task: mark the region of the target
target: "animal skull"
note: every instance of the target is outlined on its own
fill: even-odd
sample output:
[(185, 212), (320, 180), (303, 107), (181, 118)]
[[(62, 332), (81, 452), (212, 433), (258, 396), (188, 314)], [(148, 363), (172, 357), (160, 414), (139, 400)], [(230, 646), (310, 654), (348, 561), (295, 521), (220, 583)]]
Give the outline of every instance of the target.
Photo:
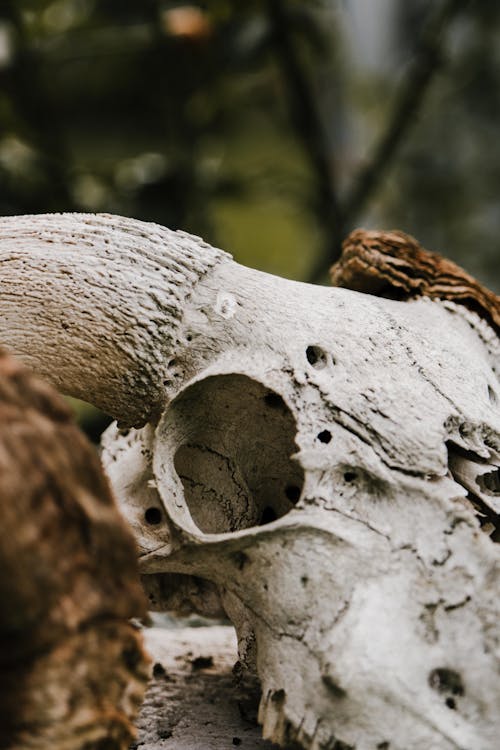
[[(189, 606), (210, 615), (226, 610), (237, 628), (242, 664), (259, 675), (262, 691), (259, 715), (265, 736), (283, 745), (293, 741), (307, 749), (492, 750), (498, 745), (500, 688), (499, 565), (498, 547), (481, 529), (465, 488), (472, 489), (482, 514), (499, 512), (500, 412), (497, 403), (498, 342), (490, 327), (460, 306), (432, 301), (396, 302), (343, 289), (315, 287), (269, 276), (243, 267), (195, 238), (131, 220), (73, 215), (0, 221), (0, 257), (11, 260), (0, 286), (5, 311), (0, 340), (68, 392), (88, 397), (120, 420), (104, 436), (103, 461), (123, 511), (135, 532), (145, 586), (156, 609)], [(11, 305), (12, 291), (27, 272), (31, 286), (27, 301), (20, 293)], [(28, 326), (11, 325), (21, 308)]]

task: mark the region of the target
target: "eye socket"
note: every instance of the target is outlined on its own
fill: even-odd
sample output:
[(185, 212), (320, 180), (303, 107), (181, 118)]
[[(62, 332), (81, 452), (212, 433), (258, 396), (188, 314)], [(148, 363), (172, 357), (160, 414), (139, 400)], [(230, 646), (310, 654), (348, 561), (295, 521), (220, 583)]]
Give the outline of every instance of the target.
[(297, 429), (293, 415), (281, 395), (253, 379), (238, 373), (209, 377), (188, 387), (170, 407), (168, 431), (181, 437), (174, 456), (174, 468), (183, 485), (184, 499), (194, 524), (204, 533), (222, 533), (269, 523), (283, 516), (293, 508), (301, 495), (304, 478), (302, 469), (291, 457), (297, 450), (295, 439)]

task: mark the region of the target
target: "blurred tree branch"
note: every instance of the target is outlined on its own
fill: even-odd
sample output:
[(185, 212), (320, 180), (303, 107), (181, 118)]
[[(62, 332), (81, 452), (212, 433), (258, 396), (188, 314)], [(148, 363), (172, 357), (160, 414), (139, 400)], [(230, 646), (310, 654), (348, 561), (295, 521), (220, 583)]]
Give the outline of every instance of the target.
[(326, 228), (329, 256), (334, 255), (343, 238), (343, 221), (341, 208), (337, 192), (335, 171), (319, 110), (314, 97), (313, 88), (300, 61), (293, 39), (293, 26), (290, 13), (286, 6), (286, 0), (268, 0), (267, 8), (271, 31), (271, 40), (272, 48), (284, 82), (293, 126), (304, 151), (308, 158), (316, 178), (316, 207), (318, 218)]
[(433, 11), (424, 28), (415, 53), (414, 61), (398, 94), (391, 114), (388, 118), (387, 125), (373, 151), (371, 158), (353, 180), (353, 184), (344, 204), (342, 213), (345, 225), (350, 226), (369, 199), (382, 178), (402, 141), (416, 119), (428, 88), (434, 77), (446, 62), (443, 50), (444, 36), (452, 20), (468, 4), (468, 0), (446, 0), (443, 4)]
[(342, 241), (379, 185), (391, 162), (417, 116), (433, 78), (445, 63), (444, 44), (446, 32), (454, 19), (468, 4), (469, 0), (446, 0), (430, 11), (415, 52), (414, 60), (398, 93), (391, 113), (369, 160), (354, 179), (345, 199), (339, 199), (332, 162), (320, 117), (313, 93), (295, 49), (288, 14), (283, 0), (269, 0), (268, 9), (275, 52), (286, 84), (293, 124), (316, 175), (319, 204), (318, 213), (327, 234), (324, 250), (311, 272), (309, 280), (315, 282), (322, 279), (330, 266), (340, 255)]
[[(47, 210), (76, 210), (69, 186), (68, 173), (68, 159), (64, 146), (60, 125), (60, 119), (54, 109), (40, 73), (40, 56), (36, 48), (28, 40), (21, 11), (15, 0), (4, 0), (0, 12), (0, 17), (6, 20), (16, 32), (16, 46), (13, 63), (2, 73), (0, 81), (14, 106), (14, 110), (31, 144), (37, 149), (48, 188), (47, 197)], [(27, 211), (33, 211), (29, 204), (23, 208)]]
[[(480, 232), (486, 239), (483, 252), (495, 274), (499, 164), (494, 155), (498, 109), (498, 62), (494, 52), (500, 12), (494, 0), (468, 5), (467, 0), (412, 0), (407, 3), (366, 4), (325, 0), (252, 0), (246, 4), (214, 0), (207, 9), (187, 3), (163, 4), (112, 0), (103, 4), (21, 0), (0, 2), (0, 207), (3, 213), (69, 210), (109, 210), (190, 230), (216, 244), (223, 241), (251, 265), (254, 255), (265, 268), (325, 282), (328, 268), (340, 252), (343, 237), (368, 215), (382, 224), (404, 224), (408, 231), (425, 231), (429, 245), (443, 237), (464, 257)], [(346, 120), (359, 120), (364, 132), (372, 132), (374, 119), (366, 116), (366, 105), (382, 120), (370, 146), (353, 167), (351, 152), (344, 153), (340, 137)], [(387, 34), (395, 48), (410, 58), (398, 84), (382, 46)], [(248, 231), (264, 214), (273, 226), (254, 243)], [(460, 42), (448, 56), (449, 29), (461, 12)], [(432, 85), (446, 92), (446, 101), (425, 96)], [(377, 84), (394, 91), (389, 106), (377, 92)], [(363, 54), (364, 66), (352, 65), (361, 54), (357, 44), (376, 44)], [(383, 190), (389, 169), (399, 191)], [(336, 22), (341, 4), (346, 22)], [(419, 130), (409, 137), (413, 123)], [(276, 96), (277, 78), (282, 96)]]

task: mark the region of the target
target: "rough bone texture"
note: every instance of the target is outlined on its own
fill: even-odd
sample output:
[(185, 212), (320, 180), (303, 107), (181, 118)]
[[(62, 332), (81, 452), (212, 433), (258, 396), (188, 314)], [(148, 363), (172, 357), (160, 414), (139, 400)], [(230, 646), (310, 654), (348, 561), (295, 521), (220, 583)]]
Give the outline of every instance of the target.
[(125, 749), (134, 735), (132, 722), (142, 697), (147, 672), (141, 637), (127, 620), (144, 612), (144, 601), (138, 585), (134, 543), (119, 516), (95, 453), (74, 425), (67, 407), (57, 394), (2, 352), (0, 356), (0, 517), (1, 521), (0, 588), (1, 609), (0, 620), (0, 748), (78, 750), (101, 747)]
[[(405, 300), (422, 296), (458, 304), (476, 313), (490, 324), (498, 335), (500, 328), (500, 298), (451, 261), (422, 247), (415, 238), (401, 231), (385, 231), (356, 229), (344, 240), (342, 256), (330, 270), (332, 283), (338, 286), (387, 298)], [(482, 526), (496, 541), (500, 541), (500, 480), (497, 468), (484, 461), (478, 466), (477, 462), (448, 444), (449, 467), (452, 474), (462, 486), (468, 490), (469, 498), (476, 508)], [(488, 394), (489, 400), (496, 405), (496, 395), (490, 386)], [(497, 367), (493, 364), (493, 371), (497, 373)], [(491, 347), (496, 348), (496, 341)]]
[[(153, 225), (117, 218), (118, 240), (114, 247), (113, 218), (64, 217), (64, 230), (84, 254), (89, 232), (95, 257), (126, 262), (121, 248), (130, 246), (140, 276), (142, 246), (147, 270), (153, 256), (161, 257), (160, 235), (167, 245), (170, 265), (187, 269), (193, 257), (206, 271), (181, 274), (164, 292), (148, 269), (147, 276), (155, 291), (142, 311), (144, 279), (126, 295), (129, 266), (101, 279), (113, 307), (113, 287), (120, 289), (120, 320), (133, 319), (144, 335), (137, 339), (141, 356), (129, 356), (153, 385), (153, 404), (142, 388), (136, 399), (127, 379), (116, 380), (106, 396), (110, 410), (130, 425), (126, 412), (151, 419), (140, 431), (111, 427), (105, 437), (103, 459), (122, 508), (134, 530), (140, 549), (140, 567), (156, 606), (190, 598), (198, 610), (217, 611), (222, 604), (237, 628), (241, 669), (258, 674), (262, 690), (259, 714), (264, 736), (282, 744), (293, 740), (308, 750), (389, 748), (393, 750), (496, 750), (500, 733), (500, 684), (499, 549), (487, 525), (498, 508), (498, 472), (500, 464), (499, 342), (490, 324), (460, 304), (421, 297), (400, 302), (341, 288), (322, 288), (291, 282), (247, 269), (184, 235), (182, 241)], [(71, 340), (58, 332), (57, 322), (64, 313), (64, 296), (58, 290), (59, 242), (47, 256), (44, 274), (52, 279), (45, 308), (48, 337), (37, 323), (38, 346), (29, 354), (30, 365), (47, 369), (71, 356)], [(112, 336), (106, 345), (106, 372), (123, 369), (122, 348), (114, 356)], [(96, 281), (85, 269), (72, 278), (83, 299)], [(33, 246), (30, 242), (15, 255), (29, 277)], [(62, 387), (74, 391), (79, 362), (63, 371)], [(58, 218), (34, 217), (28, 221), (38, 248), (38, 231)], [(172, 296), (177, 300), (174, 337), (166, 309)], [(85, 308), (72, 304), (72, 320), (76, 329)], [(17, 292), (10, 277), (8, 295), (12, 317)], [(0, 259), (9, 260), (14, 252), (10, 241), (3, 254), (0, 228)], [(27, 340), (14, 332), (12, 344)], [(3, 232), (17, 222), (5, 219)], [(27, 315), (30, 298), (21, 301)]]
[[(497, 402), (498, 345), (477, 316), (457, 306), (423, 300), (401, 303), (342, 290), (324, 290), (277, 280), (227, 263), (202, 280), (186, 307), (184, 326), (200, 344), (175, 358), (179, 385), (156, 430), (122, 437), (112, 428), (106, 437), (105, 462), (143, 550), (141, 564), (144, 574), (180, 573), (213, 580), (238, 631), (241, 661), (260, 675), (263, 693), (259, 715), (266, 737), (283, 744), (294, 740), (307, 749), (342, 747), (370, 750), (378, 745), (405, 750), (427, 747), (494, 750), (498, 731), (498, 548), (479, 527), (483, 511), (466, 497), (467, 484), (449, 470), (449, 457), (467, 457), (474, 477), (498, 471), (500, 424)], [(152, 526), (137, 493), (145, 483), (129, 481), (139, 469), (150, 491), (147, 502), (161, 511), (160, 522)], [(184, 362), (197, 364), (198, 376), (183, 383)], [(292, 452), (296, 468), (284, 460)]]
[(91, 402), (127, 425), (142, 425), (163, 407), (170, 353), (177, 346), (184, 303), (190, 289), (224, 254), (190, 235), (107, 215), (56, 214), (33, 217), (0, 217), (0, 237), (2, 318), (0, 322), (0, 342), (20, 356), (25, 363), (64, 392)]

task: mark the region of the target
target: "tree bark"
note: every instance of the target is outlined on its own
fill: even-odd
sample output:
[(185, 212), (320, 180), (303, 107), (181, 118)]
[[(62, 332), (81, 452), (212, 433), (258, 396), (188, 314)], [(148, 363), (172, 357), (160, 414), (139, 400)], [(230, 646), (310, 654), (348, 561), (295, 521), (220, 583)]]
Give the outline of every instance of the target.
[(141, 636), (128, 620), (145, 612), (144, 600), (138, 581), (135, 544), (118, 513), (96, 454), (76, 427), (64, 402), (49, 386), (36, 379), (3, 351), (0, 355), (0, 595), (0, 748), (76, 750), (96, 748), (124, 749), (135, 735), (132, 722), (142, 698), (147, 671)]

